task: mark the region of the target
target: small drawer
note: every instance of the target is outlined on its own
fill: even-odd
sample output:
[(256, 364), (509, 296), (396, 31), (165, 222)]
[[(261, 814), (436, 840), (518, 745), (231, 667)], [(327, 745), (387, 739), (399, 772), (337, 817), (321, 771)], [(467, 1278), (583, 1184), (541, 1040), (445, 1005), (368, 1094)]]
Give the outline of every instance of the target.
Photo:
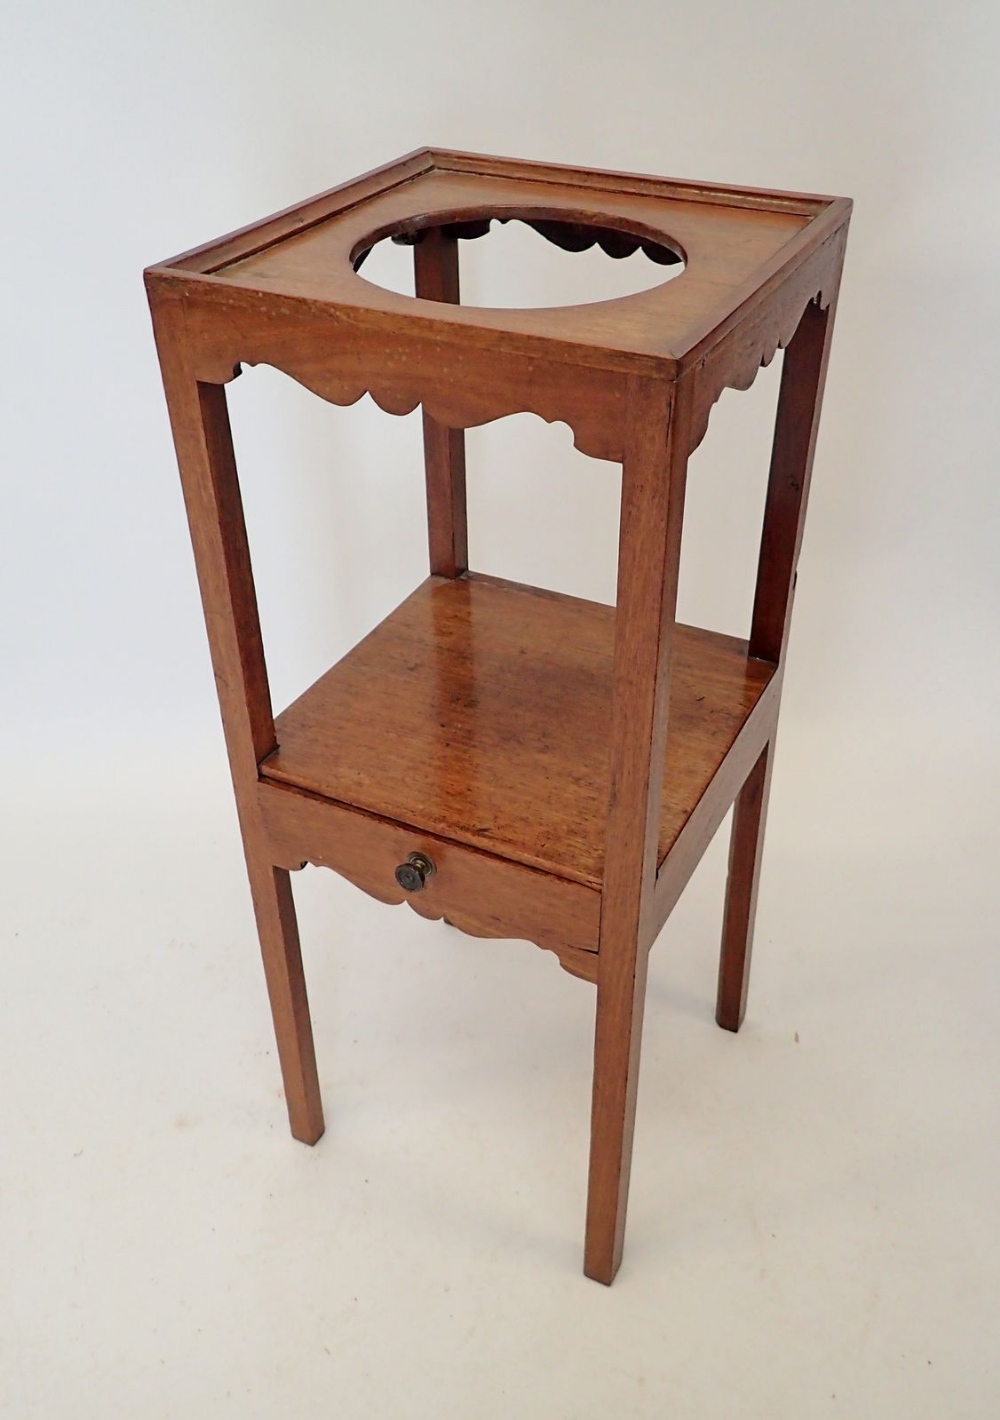
[(308, 862), (335, 870), (373, 897), (390, 904), (406, 902), (419, 914), (433, 920), (444, 918), (462, 930), (477, 936), (527, 939), (558, 954), (563, 965), (575, 974), (595, 981), (601, 895), (594, 889), (287, 786), (261, 779), (258, 785), (258, 802), (274, 863), (287, 869), (298, 869)]

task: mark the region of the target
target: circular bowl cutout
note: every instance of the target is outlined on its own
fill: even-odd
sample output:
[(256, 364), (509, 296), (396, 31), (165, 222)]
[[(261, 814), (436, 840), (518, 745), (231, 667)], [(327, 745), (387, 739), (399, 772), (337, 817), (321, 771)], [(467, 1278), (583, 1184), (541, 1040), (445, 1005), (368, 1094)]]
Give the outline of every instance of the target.
[(424, 232), (436, 227), (459, 241), (462, 305), (490, 308), (539, 308), (598, 303), (640, 293), (682, 274), (686, 257), (678, 243), (634, 226), (614, 226), (593, 221), (582, 214), (523, 211), (465, 214), (419, 218), (373, 234), (357, 244), (352, 254), (353, 267), (370, 283), (410, 297), (414, 296), (413, 255), (406, 249), (424, 240)]

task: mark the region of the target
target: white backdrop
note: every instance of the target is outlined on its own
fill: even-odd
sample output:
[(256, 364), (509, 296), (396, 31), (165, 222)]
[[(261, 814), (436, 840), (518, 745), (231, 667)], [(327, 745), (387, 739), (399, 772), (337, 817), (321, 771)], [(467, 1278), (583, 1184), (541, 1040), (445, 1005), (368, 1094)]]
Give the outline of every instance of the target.
[[(931, 1033), (948, 1085), (930, 1122), (912, 1101), (913, 1139), (996, 1073), (995, 900), (1000, 499), (996, 465), (1000, 214), (996, 82), (1000, 11), (988, 0), (942, 7), (927, 0), (666, 3), (332, 4), (252, 1), (57, 4), (6, 4), (2, 20), (3, 292), (0, 619), (9, 852), (0, 864), (10, 921), (42, 931), (35, 956), (10, 994), (15, 1072), (32, 1060), (49, 990), (90, 930), (94, 964), (65, 999), (67, 1024), (96, 981), (130, 872), (148, 874), (128, 910), (142, 916), (167, 880), (152, 843), (172, 801), (181, 837), (195, 797), (215, 836), (175, 882), (182, 899), (197, 877), (212, 922), (215, 867), (226, 862), (235, 914), (245, 911), (214, 691), (142, 284), (142, 267), (332, 185), (424, 143), (628, 170), (847, 195), (856, 199), (802, 561), (774, 799), (774, 846), (763, 901), (779, 917), (779, 883), (809, 921), (829, 919), (842, 895), (867, 883), (848, 941), (829, 928), (829, 982), (876, 961), (842, 1032), (867, 1040), (866, 1071), (839, 1103), (844, 1110)], [(250, 370), (230, 388), (276, 705), (285, 704), (423, 577), (426, 556), (417, 416), (395, 421), (370, 405), (327, 407), (272, 370)], [(522, 416), (469, 435), (472, 559), (476, 568), (613, 601), (618, 471), (574, 452), (567, 429)], [(746, 394), (726, 393), (692, 469), (681, 614), (735, 632), (746, 625), (778, 362)], [(995, 1367), (977, 1329), (997, 1298), (996, 1246), (985, 1273), (975, 1240), (1000, 1235), (988, 1179), (995, 1176), (996, 1101), (982, 1093), (967, 1133), (948, 1144), (968, 1266), (941, 1282), (968, 1344), (933, 1397), (871, 1365), (852, 1414), (890, 1414), (987, 1416)], [(579, 260), (507, 231), (462, 248), (467, 296), (539, 299), (552, 267)], [(117, 1413), (107, 1342), (58, 1343), (67, 1383), (45, 1413)], [(672, 1382), (677, 1415), (827, 1415), (816, 1393), (759, 1387), (739, 1410), (731, 1393), (698, 1389), (680, 1367)], [(882, 1002), (878, 1022), (895, 1020), (911, 986), (905, 911), (935, 929), (922, 943), (926, 1021), (884, 1056), (863, 1000)], [(551, 1379), (534, 1381), (522, 1414), (589, 1414), (586, 1397)], [(666, 1414), (662, 1393), (614, 1389), (589, 1391), (621, 1414)], [(476, 1374), (497, 1360), (443, 1320), (442, 1348)], [(27, 1333), (37, 1342), (66, 1279), (54, 1254)], [(186, 1413), (221, 1415), (227, 1381), (209, 1368)], [(778, 1289), (773, 1327), (798, 1347), (798, 1302)], [(156, 1358), (136, 1343), (135, 1395), (146, 1400)], [(278, 1367), (266, 1393), (290, 1415), (296, 1384)], [(106, 853), (87, 861), (101, 809), (113, 803)], [(883, 1318), (884, 1357), (913, 1345), (919, 1325), (898, 1336)], [(18, 1371), (12, 1415), (32, 1415), (30, 1379)], [(832, 1319), (849, 1376), (861, 1343)], [(636, 259), (595, 272), (594, 280), (633, 282)], [(239, 917), (232, 961), (250, 960), (249, 917)], [(444, 1403), (417, 1389), (411, 1413), (452, 1414)], [(126, 1029), (108, 1055), (129, 1075), (131, 1038)], [(348, 1414), (403, 1414), (383, 1392), (369, 1405)], [(48, 1168), (25, 1191), (31, 1231)], [(945, 1025), (931, 1025), (942, 982), (954, 1008)], [(194, 986), (165, 976), (183, 1014)], [(673, 1262), (655, 1253), (643, 1267), (670, 1280)], [(906, 1240), (887, 1242), (879, 1266), (891, 1270)], [(22, 1168), (38, 1155), (28, 1123)], [(876, 1133), (902, 1098), (889, 1092)], [(264, 994), (249, 964), (247, 999)], [(191, 906), (191, 934), (208, 931)]]

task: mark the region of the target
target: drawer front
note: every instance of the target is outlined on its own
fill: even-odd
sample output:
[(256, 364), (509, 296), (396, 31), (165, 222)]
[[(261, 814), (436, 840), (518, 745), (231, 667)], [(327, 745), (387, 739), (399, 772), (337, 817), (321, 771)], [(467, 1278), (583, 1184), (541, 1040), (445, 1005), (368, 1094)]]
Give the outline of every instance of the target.
[[(262, 779), (258, 786), (259, 808), (275, 865), (294, 870), (308, 862), (335, 870), (373, 897), (390, 904), (408, 903), (416, 912), (430, 919), (445, 918), (472, 935), (526, 939), (558, 954), (563, 965), (575, 974), (595, 981), (601, 895), (593, 889), (292, 788)], [(414, 854), (422, 855), (434, 865), (421, 890), (409, 892), (398, 884), (394, 872)]]

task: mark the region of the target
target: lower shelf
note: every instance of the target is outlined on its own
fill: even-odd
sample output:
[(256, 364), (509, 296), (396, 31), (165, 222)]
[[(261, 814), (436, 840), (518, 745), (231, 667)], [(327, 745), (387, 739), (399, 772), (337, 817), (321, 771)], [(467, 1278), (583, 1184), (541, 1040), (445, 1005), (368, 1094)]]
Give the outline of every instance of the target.
[[(276, 719), (278, 748), (261, 763), (261, 776), (597, 889), (603, 877), (615, 612), (613, 608), (476, 574), (457, 579), (431, 578)], [(674, 645), (659, 858), (665, 858), (773, 675), (773, 665), (747, 657), (746, 642), (708, 631), (678, 625)]]

